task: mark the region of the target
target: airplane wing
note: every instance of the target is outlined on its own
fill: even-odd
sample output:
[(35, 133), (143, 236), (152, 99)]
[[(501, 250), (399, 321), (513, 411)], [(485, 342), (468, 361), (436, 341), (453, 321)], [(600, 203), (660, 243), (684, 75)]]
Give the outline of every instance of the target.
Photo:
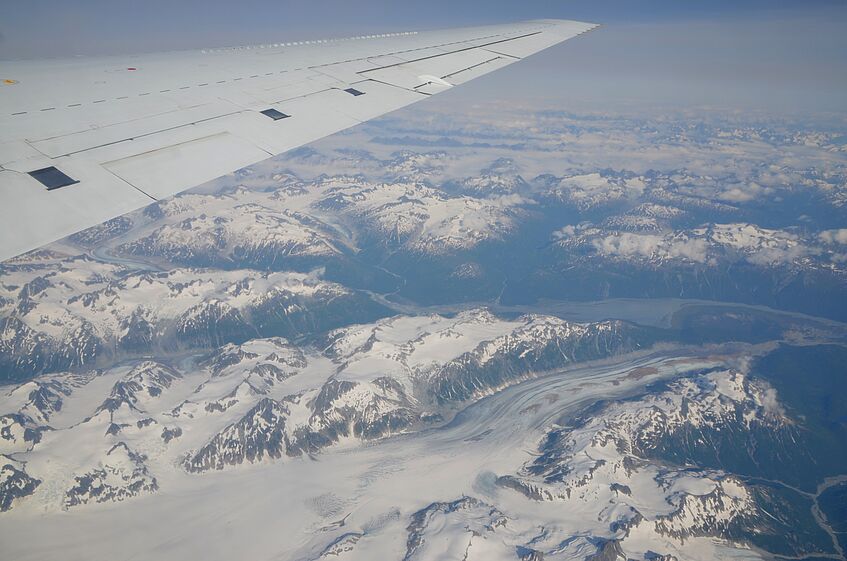
[(234, 48), (128, 56), (0, 63), (0, 260), (7, 259), (265, 159), (429, 97), (593, 29), (596, 25), (562, 20), (539, 20), (514, 24), (424, 32), (412, 32)]

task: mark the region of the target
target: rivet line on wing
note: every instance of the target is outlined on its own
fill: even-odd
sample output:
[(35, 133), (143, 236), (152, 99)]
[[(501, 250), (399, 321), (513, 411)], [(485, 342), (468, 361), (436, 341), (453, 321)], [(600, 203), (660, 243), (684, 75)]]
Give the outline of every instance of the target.
[(207, 54), (247, 50), (287, 47), (333, 43), (348, 41), (372, 39), (389, 38), (404, 36), (416, 35), (420, 32), (414, 31), (410, 32), (401, 32), (342, 38), (296, 41), (292, 42), (227, 47), (202, 49), (200, 53)]

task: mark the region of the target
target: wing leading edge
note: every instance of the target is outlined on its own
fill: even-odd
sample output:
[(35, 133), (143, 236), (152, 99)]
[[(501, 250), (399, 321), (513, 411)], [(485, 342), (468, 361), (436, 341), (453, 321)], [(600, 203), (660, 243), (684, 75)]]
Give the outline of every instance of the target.
[(540, 20), (507, 25), (395, 34), (227, 49), (57, 61), (4, 63), (0, 68), (0, 258), (2, 261), (226, 174), (434, 95), (593, 29), (596, 25), (562, 20)]

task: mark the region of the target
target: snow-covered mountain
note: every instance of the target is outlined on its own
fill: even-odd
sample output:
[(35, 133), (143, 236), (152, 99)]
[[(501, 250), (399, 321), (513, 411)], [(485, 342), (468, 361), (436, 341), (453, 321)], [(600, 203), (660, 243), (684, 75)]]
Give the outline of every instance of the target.
[(41, 440), (41, 433), (46, 430), (49, 430), (49, 427), (37, 424), (31, 417), (23, 413), (13, 413), (0, 416), (0, 452), (5, 454), (28, 451)]
[[(427, 505), (392, 510), (375, 521), (360, 520), (347, 529), (343, 519), (314, 534), (316, 558), (368, 559), (381, 539), (401, 533), (405, 559), (438, 559), (458, 553), (470, 559), (706, 559), (739, 554), (752, 545), (792, 555), (832, 552), (821, 529), (792, 523), (808, 515), (809, 497), (737, 471), (738, 466), (801, 456), (786, 447), (802, 441), (803, 421), (792, 416), (778, 392), (766, 381), (722, 364), (722, 358), (682, 359), (677, 355), (656, 366), (622, 367), (617, 363), (538, 379), (545, 372), (637, 349), (647, 341), (636, 326), (619, 322), (578, 324), (535, 314), (505, 320), (479, 308), (449, 316), (399, 316), (331, 332), (319, 347), (299, 347), (279, 337), (228, 344), (208, 355), (168, 364), (151, 360), (136, 361), (88, 376), (53, 374), (10, 389), (0, 397), (0, 406), (13, 440), (3, 457), (0, 497), (6, 516), (56, 510), (87, 512), (101, 502), (130, 507), (135, 500), (205, 485), (206, 477), (237, 477), (246, 469), (303, 470), (359, 452), (378, 455), (383, 444), (410, 451), (410, 466), (431, 452), (435, 466), (443, 445), (466, 447), (484, 466), (465, 495), (433, 492)], [(64, 379), (61, 408), (46, 409), (39, 420), (20, 421), (42, 387), (56, 387)], [(475, 421), (469, 405), (479, 403), (489, 421)], [(375, 464), (391, 475), (391, 455)], [(37, 439), (18, 438), (26, 430), (40, 431)], [(502, 453), (512, 460), (487, 462)], [(440, 471), (430, 488), (442, 486)], [(569, 403), (582, 404), (577, 416)], [(605, 399), (612, 390), (621, 397)]]
[(644, 179), (630, 174), (605, 171), (562, 177), (545, 177), (546, 191), (545, 196), (584, 211), (637, 199), (643, 192), (645, 188)]
[(230, 212), (220, 212), (216, 209), (207, 209), (211, 214), (192, 215), (175, 222), (168, 221), (148, 235), (124, 244), (120, 250), (132, 254), (164, 257), (175, 263), (198, 265), (223, 264), (227, 261), (237, 264), (248, 263), (265, 264), (268, 268), (277, 269), (281, 264), (294, 262), (298, 259), (332, 257), (341, 254), (336, 235), (329, 227), (313, 218), (294, 211), (271, 209), (255, 203), (234, 204), (228, 199), (231, 206), (224, 207)]
[[(467, 559), (626, 559), (649, 560), (735, 558), (752, 546), (766, 547), (790, 555), (829, 554), (826, 535), (818, 529), (792, 525), (788, 521), (804, 515), (794, 500), (778, 487), (721, 470), (701, 468), (695, 463), (681, 463), (686, 446), (710, 447), (716, 435), (727, 431), (740, 435), (753, 430), (749, 445), (765, 446), (791, 432), (791, 438), (800, 438), (773, 388), (738, 371), (718, 369), (671, 381), (660, 391), (629, 399), (598, 403), (568, 426), (555, 426), (541, 439), (536, 458), (527, 462), (515, 475), (501, 475), (495, 482), (502, 491), (484, 498), (469, 496), (433, 503), (413, 514), (407, 527), (406, 559), (462, 558)], [(725, 449), (726, 455), (743, 453), (743, 449)], [(566, 533), (561, 530), (562, 522), (570, 526)]]
[(622, 322), (604, 322), (589, 324), (578, 324), (547, 316), (529, 315), (510, 321), (501, 320), (483, 308), (460, 313), (451, 319), (436, 315), (423, 318), (392, 317), (368, 326), (360, 326), (339, 330), (329, 335), (330, 344), (325, 352), (344, 366), (337, 375), (341, 379), (356, 381), (366, 380), (378, 373), (389, 375), (398, 381), (421, 402), (441, 405), (477, 398), (520, 380), (524, 374), (558, 368), (571, 363), (605, 357), (634, 350), (650, 343), (649, 337), (640, 330)]
[(358, 226), (371, 242), (390, 247), (404, 247), (412, 252), (435, 255), (470, 249), (485, 241), (502, 240), (515, 228), (521, 213), (517, 206), (521, 202), (511, 198), (479, 199), (466, 196), (450, 196), (439, 190), (417, 183), (406, 182), (374, 183), (359, 179), (350, 180), (332, 177), (322, 181), (321, 189), (326, 194), (315, 204), (321, 209), (339, 214)]
[(64, 507), (69, 508), (89, 503), (119, 502), (143, 494), (153, 493), (159, 488), (156, 478), (150, 475), (144, 462), (146, 457), (134, 452), (124, 442), (118, 442), (107, 451), (101, 463), (90, 471), (75, 476), (73, 486), (66, 491)]
[(354, 319), (373, 318), (384, 313), (382, 308), (364, 295), (311, 274), (297, 273), (264, 273), (244, 270), (222, 271), (175, 269), (165, 272), (129, 272), (118, 267), (81, 259), (42, 274), (37, 270), (21, 269), (3, 276), (2, 292), (6, 298), (5, 315), (0, 321), (0, 364), (7, 380), (24, 374), (93, 365), (104, 357), (138, 356), (156, 349), (170, 351), (187, 348), (210, 348), (233, 341), (240, 342), (259, 335), (291, 335), (330, 329)]
[(173, 382), (181, 377), (180, 373), (171, 368), (153, 361), (143, 361), (135, 366), (113, 386), (109, 396), (95, 411), (95, 415), (101, 411), (107, 411), (113, 414), (123, 409), (134, 411), (144, 411), (151, 405), (151, 401), (156, 399), (165, 391), (170, 388)]
[(530, 187), (527, 181), (520, 175), (521, 169), (517, 162), (510, 158), (499, 158), (481, 170), (479, 174), (461, 179), (456, 182), (456, 188), (463, 193), (479, 197), (493, 197), (524, 192)]
[(613, 297), (675, 297), (735, 301), (787, 308), (828, 317), (840, 317), (847, 309), (834, 294), (847, 278), (841, 246), (837, 243), (829, 243), (829, 234), (810, 235), (801, 228), (765, 228), (749, 222), (707, 223), (684, 228), (669, 226), (677, 219), (645, 215), (642, 206), (638, 214), (631, 212), (609, 216), (602, 223), (584, 222), (568, 225), (552, 233), (547, 263), (528, 277), (526, 283), (509, 289), (504, 299), (521, 301), (527, 291), (549, 298), (591, 299)]
[(808, 268), (816, 266), (840, 268), (838, 254), (822, 255), (826, 252), (812, 240), (804, 239), (797, 234), (783, 230), (765, 229), (749, 223), (710, 224), (684, 231), (664, 231), (660, 223), (654, 219), (629, 214), (610, 218), (601, 227), (585, 224), (560, 230), (556, 244), (565, 249), (588, 249), (598, 258), (605, 258), (615, 261), (625, 261), (657, 268), (668, 262), (720, 265), (743, 261), (757, 267), (787, 267)]
[[(65, 485), (61, 492), (65, 508), (93, 501), (120, 500), (158, 489), (157, 473), (178, 467), (192, 473), (234, 468), (239, 465), (312, 455), (335, 445), (353, 446), (447, 421), (464, 402), (472, 402), (537, 373), (596, 358), (608, 357), (632, 351), (650, 343), (638, 327), (620, 322), (580, 324), (534, 314), (506, 321), (480, 308), (452, 316), (400, 316), (330, 332), (321, 348), (300, 348), (279, 337), (227, 344), (187, 368), (152, 360), (141, 360), (85, 377), (75, 374), (45, 376), (10, 389), (0, 403), (9, 412), (2, 417), (3, 452), (27, 455), (26, 470), (14, 468), (29, 477), (49, 479), (51, 486)], [(63, 478), (58, 478), (45, 463), (55, 450), (69, 450)], [(75, 442), (85, 443), (83, 456), (71, 451)]]
[[(847, 495), (843, 324), (726, 302), (762, 305), (844, 320), (847, 252), (845, 137), (830, 117), (825, 126), (731, 116), (571, 114), (560, 110), (532, 111), (506, 106), (388, 116), (75, 235), (49, 248), (11, 260), (0, 267), (0, 431), (0, 556), (16, 559), (85, 558), (424, 560), (686, 561), (845, 558), (840, 506)], [(670, 297), (718, 300), (681, 304)], [(662, 328), (617, 321), (622, 316)]]
[[(837, 300), (825, 297), (828, 287), (844, 284), (845, 243), (831, 233), (842, 229), (839, 210), (846, 194), (841, 152), (825, 151), (821, 133), (752, 127), (691, 127), (666, 123), (632, 123), (622, 130), (615, 121), (574, 121), (571, 115), (520, 116), (525, 131), (497, 122), (479, 129), (443, 123), (445, 137), (422, 136), (401, 126), (396, 137), (360, 136), (361, 146), (316, 146), (296, 151), (277, 162), (245, 170), (221, 192), (185, 194), (75, 237), (72, 241), (88, 250), (106, 244), (113, 255), (170, 265), (305, 272), (324, 267), (326, 278), (350, 286), (426, 302), (489, 301), (526, 302), (540, 298), (595, 299), (609, 297), (689, 297), (737, 301), (841, 318), (847, 311)], [(671, 154), (689, 154), (691, 166), (652, 150), (634, 150), (630, 142), (660, 146)], [(15, 337), (35, 353), (45, 345), (34, 332)], [(582, 144), (591, 148), (585, 160), (560, 157)], [(787, 146), (809, 150), (794, 160), (784, 158), (780, 151)], [(729, 159), (736, 147), (752, 149), (759, 157)], [(626, 153), (623, 162), (608, 161), (605, 151)], [(728, 273), (740, 265), (742, 280)], [(515, 143), (524, 133), (535, 141)], [(403, 146), (387, 148), (388, 137)], [(439, 145), (446, 137), (465, 140)]]
[[(367, 325), (346, 328), (330, 333), (323, 354), (336, 364), (334, 374), (321, 385), (277, 400), (266, 397), (239, 420), (219, 433), (185, 463), (189, 471), (199, 471), (270, 458), (308, 454), (344, 440), (373, 440), (443, 420), (443, 415), (463, 401), (474, 400), (515, 383), (529, 375), (578, 362), (632, 351), (649, 342), (634, 326), (617, 322), (576, 324), (550, 317), (528, 316), (507, 322), (484, 310), (470, 310), (450, 318), (436, 315), (419, 317), (398, 316)], [(274, 448), (265, 451), (259, 443), (273, 441)]]
[[(601, 521), (608, 529), (601, 537), (614, 541), (625, 558), (650, 559), (650, 551), (680, 559), (688, 558), (704, 538), (722, 538), (744, 545), (771, 546), (798, 555), (820, 553), (820, 529), (801, 535), (806, 529), (788, 524), (797, 507), (783, 490), (719, 469), (704, 468), (700, 454), (736, 457), (750, 447), (768, 448), (801, 438), (793, 419), (788, 416), (775, 390), (762, 380), (754, 380), (735, 370), (718, 370), (671, 382), (662, 390), (634, 399), (607, 403), (591, 409), (569, 426), (553, 428), (540, 443), (537, 458), (526, 464), (517, 474), (500, 477), (499, 485), (517, 491), (531, 500), (559, 502), (570, 511), (582, 513), (588, 525)], [(738, 440), (732, 448), (728, 435)]]
[(32, 494), (41, 483), (40, 480), (33, 478), (26, 474), (21, 463), (6, 455), (0, 455), (0, 512), (10, 511), (16, 500), (26, 497)]
[(417, 254), (438, 255), (471, 249), (485, 241), (505, 239), (521, 220), (521, 198), (498, 196), (509, 194), (502, 190), (461, 195), (451, 195), (426, 184), (426, 163), (432, 157), (410, 153), (398, 156), (386, 164), (385, 175), (378, 179), (341, 174), (305, 180), (290, 175), (277, 175), (275, 190), (256, 190), (240, 187), (225, 193), (210, 195), (189, 194), (161, 202), (135, 215), (135, 224), (125, 229), (96, 227), (73, 239), (87, 248), (94, 241), (114, 236), (123, 236), (117, 250), (125, 254), (150, 257), (185, 266), (254, 267), (277, 270), (344, 261), (357, 251), (375, 245), (391, 249), (401, 248)]

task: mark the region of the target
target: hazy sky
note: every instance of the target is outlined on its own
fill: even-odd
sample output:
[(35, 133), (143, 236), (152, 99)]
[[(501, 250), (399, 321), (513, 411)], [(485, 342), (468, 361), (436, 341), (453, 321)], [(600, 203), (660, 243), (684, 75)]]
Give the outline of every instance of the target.
[(533, 96), (597, 103), (644, 103), (733, 107), (758, 107), (788, 112), (847, 111), (847, 0), (719, 0), (708, 2), (677, 0), (474, 1), (442, 0), (393, 1), (307, 0), (288, 1), (254, 0), (29, 0), (25, 2), (0, 1), (0, 59), (116, 53), (267, 42), (303, 38), (505, 22), (544, 17), (575, 19), (604, 24), (601, 29), (454, 92), (457, 97)]

